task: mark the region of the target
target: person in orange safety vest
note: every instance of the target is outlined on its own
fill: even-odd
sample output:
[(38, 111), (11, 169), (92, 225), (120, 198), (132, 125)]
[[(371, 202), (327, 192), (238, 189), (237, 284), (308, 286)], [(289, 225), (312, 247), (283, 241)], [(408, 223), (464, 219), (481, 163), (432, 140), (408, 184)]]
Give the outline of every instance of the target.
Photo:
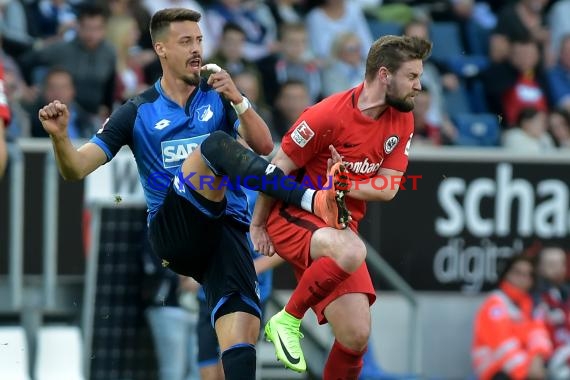
[(529, 257), (518, 255), (511, 258), (500, 275), (498, 288), (487, 297), (479, 309), (475, 318), (473, 342), (471, 357), (473, 366), (478, 379), (483, 380), (541, 380), (545, 378), (545, 364), (552, 352), (552, 344), (542, 321), (533, 317), (533, 301), (529, 292), (533, 284), (533, 277), (534, 265)]

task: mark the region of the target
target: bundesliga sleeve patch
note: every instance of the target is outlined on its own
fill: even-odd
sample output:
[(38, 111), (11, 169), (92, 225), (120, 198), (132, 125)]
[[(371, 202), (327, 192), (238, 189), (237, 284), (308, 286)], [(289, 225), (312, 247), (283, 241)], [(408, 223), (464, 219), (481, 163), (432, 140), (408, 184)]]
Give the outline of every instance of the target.
[(296, 144), (302, 148), (312, 139), (315, 135), (314, 131), (312, 131), (306, 121), (302, 121), (295, 129), (291, 134), (292, 139)]

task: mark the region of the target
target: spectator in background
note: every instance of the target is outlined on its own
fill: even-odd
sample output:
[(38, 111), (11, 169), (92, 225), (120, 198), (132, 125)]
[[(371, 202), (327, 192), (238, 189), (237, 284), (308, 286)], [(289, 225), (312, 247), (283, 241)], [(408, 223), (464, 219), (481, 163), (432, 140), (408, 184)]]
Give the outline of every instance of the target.
[(73, 8), (69, 2), (65, 0), (39, 0), (31, 3), (28, 11), (29, 19), (28, 29), (31, 35), (39, 40), (43, 46), (63, 40), (71, 40), (75, 35), (75, 30), (77, 26), (77, 22), (76, 15)]
[(307, 15), (306, 20), (308, 26), (310, 45), (312, 50), (319, 59), (328, 60), (334, 40), (339, 34), (350, 32), (357, 34), (362, 44), (362, 56), (366, 58), (369, 48), (374, 42), (363, 12), (359, 5), (352, 1), (338, 0), (323, 0), (320, 5), (311, 10)]
[(34, 43), (34, 38), (28, 33), (28, 23), (25, 6), (18, 0), (0, 0), (0, 34), (2, 38), (2, 44), (4, 49), (12, 56), (17, 57), (32, 47)]
[(127, 16), (115, 17), (109, 20), (106, 31), (107, 40), (112, 44), (115, 49), (117, 59), (116, 64), (115, 96), (114, 99), (116, 104), (120, 105), (130, 98), (138, 94), (149, 86), (145, 82), (143, 66), (133, 53), (137, 51), (139, 36), (139, 31), (136, 20), (133, 17)]
[(476, 314), (474, 325), (473, 343), (471, 356), (476, 375), (479, 380), (536, 379), (545, 380), (546, 371), (545, 364), (552, 352), (552, 345), (542, 321), (533, 317), (533, 301), (529, 292), (533, 284), (534, 265), (530, 258), (521, 255), (511, 257), (499, 277), (498, 288), (486, 298)]
[(2, 65), (0, 61), (0, 180), (3, 176), (6, 168), (7, 162), (7, 148), (5, 138), (5, 129), (10, 121), (10, 110), (8, 107), (6, 95), (4, 93), (4, 70)]
[[(491, 33), (496, 27), (497, 21), (497, 17), (491, 8), (489, 2), (476, 0), (450, 0), (441, 6), (430, 8), (430, 13), (428, 18), (437, 22), (452, 22), (456, 24), (459, 29), (461, 42), (465, 50), (463, 54), (472, 55), (488, 55), (489, 39)], [(414, 17), (418, 19), (418, 14), (416, 10)]]
[(431, 95), (427, 86), (423, 86), (421, 91), (415, 96), (415, 106), (412, 111), (414, 116), (414, 137), (412, 145), (416, 146), (420, 145), (425, 146), (436, 146), (441, 145), (440, 126), (431, 125), (427, 118), (427, 116), (431, 102)]
[(268, 2), (268, 6), (275, 21), (277, 28), (279, 28), (284, 24), (291, 24), (302, 23), (304, 20), (304, 16), (302, 7), (300, 4), (304, 1), (300, 0), (271, 0)]
[(197, 365), (197, 339), (196, 328), (198, 320), (198, 303), (196, 295), (199, 284), (190, 277), (181, 276), (162, 266), (157, 256), (152, 253), (150, 244), (146, 243), (141, 256), (144, 275), (141, 288), (141, 300), (146, 308), (145, 316), (152, 334), (158, 367), (158, 380), (199, 380), (199, 371)]
[[(444, 99), (444, 93), (450, 93), (451, 97), (455, 93), (461, 91), (460, 83), (460, 79), (443, 64), (430, 57), (423, 64), (424, 71), (421, 80), (422, 86), (429, 87), (429, 108), (425, 116), (427, 123), (433, 127), (445, 127), (446, 142), (455, 139), (455, 127), (451, 122), (448, 113), (455, 110), (450, 110), (446, 109)], [(430, 40), (428, 22), (423, 20), (413, 20), (404, 27), (404, 35), (418, 37)]]
[(274, 107), (273, 122), (271, 129), (272, 137), (274, 141), (279, 142), (294, 123), (298, 119), (305, 109), (312, 105), (307, 87), (302, 81), (294, 80), (288, 80), (280, 86), (277, 92), (277, 96)]
[(274, 52), (277, 38), (277, 32), (275, 22), (269, 10), (265, 5), (258, 2), (246, 2), (242, 0), (217, 0), (206, 13), (206, 18), (209, 26), (212, 33), (213, 41), (218, 42), (220, 39), (220, 33), (227, 22), (232, 22), (240, 26), (244, 31), (246, 38), (244, 49), (244, 57), (252, 61), (260, 59)]
[[(100, 0), (106, 11), (109, 15), (108, 24), (113, 24), (115, 19), (129, 18), (133, 18), (136, 22), (138, 30), (137, 33), (138, 39), (131, 49), (130, 56), (135, 58), (140, 66), (146, 67), (156, 60), (157, 61), (150, 36), (149, 27), (151, 16), (148, 10), (142, 5), (141, 0)], [(153, 83), (154, 79), (146, 82)]]
[(546, 23), (546, 19), (544, 13), (545, 7), (549, 0), (518, 0), (505, 4), (498, 16), (497, 26), (491, 36), (489, 56), (493, 62), (503, 62), (509, 59), (509, 47), (511, 42), (519, 40), (529, 40), (535, 42), (540, 52), (544, 53), (544, 60), (546, 65), (552, 64), (552, 56), (550, 46), (550, 35)]
[(354, 33), (350, 32), (341, 34), (334, 40), (332, 47), (331, 55), (332, 61), (322, 70), (323, 78), (323, 96), (329, 96), (333, 94), (356, 86), (360, 84), (365, 72), (365, 62), (362, 53), (362, 45), (358, 36)]
[(11, 115), (10, 123), (7, 125), (6, 136), (8, 141), (13, 141), (19, 138), (31, 136), (31, 119), (26, 106), (29, 110), (30, 105), (28, 101), (26, 92), (29, 91), (26, 86), (15, 67), (4, 65), (4, 89)]
[(551, 37), (551, 50), (555, 61), (558, 57), (557, 56), (560, 51), (560, 45), (562, 40), (565, 35), (570, 34), (570, 22), (568, 22), (568, 15), (570, 15), (570, 0), (560, 0), (555, 2), (549, 11), (548, 18), (548, 24)]
[(247, 97), (255, 110), (266, 123), (268, 126), (272, 124), (272, 118), (271, 111), (266, 104), (257, 71), (245, 70), (238, 74), (233, 76), (234, 82), (239, 91)]
[[(560, 45), (560, 51), (558, 57), (558, 62), (556, 66), (548, 70), (547, 74), (550, 93), (552, 101), (554, 106), (564, 108), (570, 112), (570, 34), (566, 34), (562, 39)], [(566, 16), (570, 17), (570, 14)]]
[(570, 149), (570, 111), (563, 109), (556, 109), (550, 113), (549, 120), (549, 131), (554, 139), (556, 146), (562, 149)]
[(5, 138), (5, 125), (4, 120), (0, 121), (0, 180), (3, 178), (4, 174), (7, 164), (7, 148)]
[(240, 26), (232, 22), (224, 24), (219, 44), (216, 53), (209, 61), (217, 64), (233, 75), (235, 75), (247, 70), (255, 72), (259, 75), (256, 65), (247, 59), (245, 58), (244, 51), (246, 40), (245, 32)]
[(54, 43), (38, 51), (34, 51), (26, 55), (22, 62), (22, 71), (28, 74), (27, 82), (32, 83), (37, 83), (41, 82), (42, 73), (51, 66), (61, 66), (72, 74), (75, 86), (77, 103), (93, 116), (98, 117), (101, 122), (107, 118), (112, 109), (115, 89), (115, 75), (116, 57), (113, 47), (105, 38), (106, 16), (102, 7), (89, 3), (82, 3), (79, 8), (77, 37), (70, 41)]
[(519, 114), (517, 123), (518, 127), (511, 128), (503, 133), (503, 147), (508, 149), (526, 154), (533, 154), (546, 152), (555, 150), (555, 146), (552, 138), (547, 131), (548, 127), (547, 113), (534, 108), (523, 108)]
[[(68, 131), (69, 137), (73, 139), (84, 138), (90, 138), (96, 130), (94, 122), (90, 116), (75, 100), (75, 88), (72, 76), (70, 72), (64, 68), (60, 67), (54, 67), (49, 70), (44, 79), (43, 87), (41, 96), (38, 98), (31, 114), (36, 115), (43, 105), (53, 101), (58, 100), (67, 105), (70, 112)], [(32, 137), (49, 137), (42, 126), (39, 118), (34, 117), (32, 120)]]
[(277, 89), (284, 83), (290, 80), (296, 80), (304, 82), (306, 84), (312, 103), (317, 101), (320, 98), (322, 89), (321, 76), (319, 69), (318, 63), (309, 51), (307, 30), (304, 24), (283, 24), (280, 29), (279, 51), (257, 62), (262, 76), (262, 83), (268, 104), (274, 105)]
[(482, 74), (482, 78), (490, 111), (503, 117), (503, 123), (507, 126), (515, 126), (519, 113), (524, 108), (533, 107), (545, 113), (548, 109), (548, 101), (547, 96), (548, 92), (547, 79), (540, 65), (540, 56), (537, 44), (531, 40), (513, 41), (507, 62), (493, 64)]
[(546, 246), (539, 251), (537, 270), (537, 281), (534, 291), (537, 315), (543, 319), (553, 345), (553, 354), (548, 365), (548, 378), (554, 380), (570, 379), (570, 290), (566, 282), (567, 274), (567, 258), (566, 253), (561, 247), (553, 246)]

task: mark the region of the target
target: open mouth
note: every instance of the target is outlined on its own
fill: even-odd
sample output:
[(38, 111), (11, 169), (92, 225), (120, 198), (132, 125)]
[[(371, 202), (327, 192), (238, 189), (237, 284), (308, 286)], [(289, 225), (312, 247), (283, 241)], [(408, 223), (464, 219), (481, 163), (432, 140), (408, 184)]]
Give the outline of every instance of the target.
[(188, 64), (191, 68), (196, 69), (200, 69), (201, 65), (201, 59), (199, 58), (195, 58), (188, 61)]

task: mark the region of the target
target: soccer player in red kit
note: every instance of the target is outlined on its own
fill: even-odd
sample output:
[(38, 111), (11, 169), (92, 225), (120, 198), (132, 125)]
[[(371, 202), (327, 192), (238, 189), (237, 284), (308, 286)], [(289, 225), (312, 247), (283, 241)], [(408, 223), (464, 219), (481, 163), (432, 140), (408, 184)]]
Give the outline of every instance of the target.
[(7, 128), (10, 121), (10, 112), (6, 95), (4, 91), (4, 71), (3, 66), (0, 62), (0, 180), (3, 176), (5, 171), (7, 160), (7, 149), (5, 139), (5, 128)]
[(367, 58), (364, 82), (357, 87), (331, 96), (306, 110), (283, 138), (281, 147), (273, 160), (273, 164), (305, 182), (316, 184), (325, 182), (318, 177), (334, 163), (341, 161), (351, 178), (350, 191), (346, 195), (346, 204), (353, 218), (347, 229), (339, 230), (329, 227), (319, 219), (303, 211), (260, 194), (250, 229), (253, 245), (259, 252), (270, 256), (276, 252), (293, 266), (298, 284), (285, 308), (270, 319), (265, 328), (266, 338), (274, 343), (277, 356), (287, 367), (299, 372), (306, 372), (306, 364), (300, 344), (300, 322), (307, 310), (312, 307), (321, 325), (329, 321), (336, 339), (324, 368), (323, 379), (357, 379), (362, 367), (362, 358), (366, 350), (371, 325), (370, 306), (375, 300), (375, 292), (365, 263), (366, 249), (357, 232), (359, 222), (365, 214), (366, 201), (391, 201), (399, 190), (399, 181), (407, 168), (408, 154), (414, 126), (412, 112), (415, 95), (421, 90), (420, 77), (423, 71), (423, 62), (431, 52), (431, 42), (415, 37), (383, 36), (372, 45)]

